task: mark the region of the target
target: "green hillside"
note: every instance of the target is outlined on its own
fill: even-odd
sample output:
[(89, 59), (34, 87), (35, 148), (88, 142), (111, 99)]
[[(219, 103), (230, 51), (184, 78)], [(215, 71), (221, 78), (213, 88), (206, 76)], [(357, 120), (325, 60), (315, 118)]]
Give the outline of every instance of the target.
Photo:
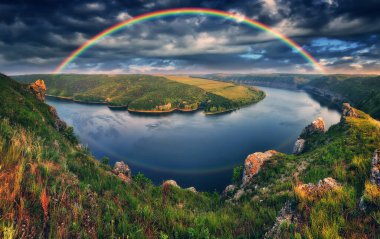
[[(89, 150), (78, 144), (70, 128), (56, 129), (56, 119), (47, 105), (39, 101), (28, 89), (26, 85), (20, 85), (4, 75), (0, 75), (0, 191), (0, 238), (18, 238), (22, 237), (39, 238), (263, 238), (266, 233), (276, 229), (279, 238), (376, 238), (380, 232), (380, 188), (369, 182), (371, 158), (375, 149), (380, 148), (380, 123), (363, 112), (357, 111), (358, 117), (347, 117), (339, 124), (334, 126), (325, 134), (318, 134), (311, 136), (305, 152), (298, 156), (279, 154), (268, 160), (238, 198), (235, 193), (225, 197), (215, 193), (195, 192), (171, 186), (157, 186), (141, 174), (134, 175), (130, 184), (126, 183), (112, 173), (110, 166), (94, 159)], [(333, 177), (342, 186), (314, 197), (303, 195), (298, 186), (302, 183), (314, 183), (326, 177)], [(291, 218), (274, 227), (276, 219), (284, 205), (289, 205)], [(233, 179), (239, 185), (241, 176), (238, 168)], [(364, 211), (358, 206), (362, 196), (366, 207)]]
[(380, 120), (380, 76), (359, 76), (337, 75), (333, 75), (319, 78), (314, 80), (309, 83), (310, 86), (316, 87), (320, 89), (324, 89), (340, 95), (346, 98), (356, 107), (368, 113), (374, 117)]
[[(244, 105), (257, 102), (264, 98), (264, 93), (256, 89), (240, 86), (247, 90), (248, 94), (244, 95), (244, 99), (232, 99), (205, 90), (199, 87), (171, 80), (164, 77), (144, 75), (27, 75), (23, 76), (16, 76), (15, 79), (21, 82), (30, 83), (38, 79), (44, 79), (48, 89), (47, 94), (55, 96), (68, 98), (77, 101), (91, 103), (105, 103), (112, 107), (118, 107), (122, 106), (127, 107), (131, 111), (158, 112), (167, 112), (177, 109), (187, 111), (202, 108), (207, 112), (216, 113), (234, 109)], [(229, 88), (228, 92), (234, 90)]]
[(315, 94), (327, 98), (327, 100), (334, 100), (338, 104), (348, 101), (354, 106), (368, 113), (375, 118), (380, 119), (380, 76), (370, 75), (330, 75), (326, 76), (318, 75), (290, 74), (268, 74), (264, 75), (256, 74), (207, 74), (200, 77), (216, 80), (232, 82), (242, 84), (265, 86), (283, 88), (298, 88), (310, 90)]

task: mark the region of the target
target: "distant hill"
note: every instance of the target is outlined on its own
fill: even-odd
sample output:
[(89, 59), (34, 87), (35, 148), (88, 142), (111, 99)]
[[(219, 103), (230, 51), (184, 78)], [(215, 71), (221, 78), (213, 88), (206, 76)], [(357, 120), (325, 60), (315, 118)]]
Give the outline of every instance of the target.
[(199, 75), (196, 77), (203, 77), (209, 79), (232, 82), (242, 84), (283, 88), (299, 89), (303, 89), (323, 97), (340, 105), (344, 102), (348, 101), (354, 106), (368, 113), (375, 118), (380, 119), (380, 76), (372, 75), (330, 75), (326, 76), (318, 75), (294, 74), (218, 74), (207, 74), (205, 75)]
[(88, 103), (104, 103), (111, 107), (126, 107), (129, 111), (152, 112), (158, 113), (163, 112), (169, 112), (175, 110), (189, 111), (201, 108), (208, 113), (217, 113), (235, 109), (242, 106), (260, 101), (265, 96), (263, 92), (256, 89), (244, 86), (240, 86), (240, 92), (246, 93), (239, 97), (232, 98), (227, 95), (235, 89), (232, 84), (223, 85), (219, 82), (214, 82), (220, 85), (219, 87), (224, 90), (223, 94), (212, 92), (194, 85), (168, 79), (164, 77), (145, 75), (24, 75), (13, 77), (20, 82), (28, 83), (33, 82), (38, 79), (43, 79), (47, 86), (47, 94), (54, 96), (71, 99), (77, 101)]

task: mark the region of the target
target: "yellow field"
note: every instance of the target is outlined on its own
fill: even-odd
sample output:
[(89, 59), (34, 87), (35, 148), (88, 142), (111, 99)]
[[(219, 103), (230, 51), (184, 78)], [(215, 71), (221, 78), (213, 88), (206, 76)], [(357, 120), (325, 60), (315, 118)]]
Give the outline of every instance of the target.
[(253, 89), (246, 87), (247, 86), (236, 85), (232, 83), (222, 82), (199, 78), (195, 78), (188, 76), (177, 76), (173, 75), (171, 76), (165, 76), (165, 78), (178, 82), (190, 85), (196, 86), (206, 91), (214, 94), (219, 95), (228, 99), (236, 101), (243, 101), (251, 99), (256, 97), (256, 91)]

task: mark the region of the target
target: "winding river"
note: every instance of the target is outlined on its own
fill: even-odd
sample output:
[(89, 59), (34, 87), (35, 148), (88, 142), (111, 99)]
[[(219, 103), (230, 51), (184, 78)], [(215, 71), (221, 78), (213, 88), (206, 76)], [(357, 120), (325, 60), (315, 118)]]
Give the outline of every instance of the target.
[(60, 117), (75, 128), (75, 132), (83, 144), (88, 145), (94, 155), (98, 158), (105, 156), (109, 157), (112, 164), (117, 161), (125, 161), (130, 167), (133, 173), (141, 172), (158, 184), (167, 179), (175, 179), (181, 187), (195, 186), (198, 190), (211, 191), (215, 190), (220, 191), (231, 182), (232, 168), (242, 164), (247, 155), (254, 152), (272, 149), (287, 153), (291, 153), (295, 141), (302, 129), (313, 120), (319, 116), (323, 117), (328, 127), (338, 122), (341, 114), (336, 110), (320, 103), (304, 91), (298, 91), (260, 87), (268, 95), (265, 99), (258, 103), (227, 114), (207, 116), (201, 111), (190, 113), (176, 113), (161, 115), (144, 115), (112, 110), (103, 105), (88, 105), (48, 98), (47, 103), (56, 107)]

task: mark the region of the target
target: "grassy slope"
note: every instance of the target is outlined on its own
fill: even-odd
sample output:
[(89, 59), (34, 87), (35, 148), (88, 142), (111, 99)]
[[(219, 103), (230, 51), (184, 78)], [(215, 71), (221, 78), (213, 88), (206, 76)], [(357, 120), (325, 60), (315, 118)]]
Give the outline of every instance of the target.
[[(283, 237), (311, 236), (315, 238), (362, 237), (366, 234), (371, 237), (379, 233), (379, 204), (375, 204), (367, 214), (360, 212), (357, 204), (369, 175), (369, 164), (371, 154), (375, 148), (380, 147), (380, 123), (361, 112), (362, 119), (347, 118), (346, 123), (332, 127), (327, 134), (315, 136), (310, 142), (306, 153), (298, 156), (280, 154), (269, 161), (255, 178), (257, 188), (248, 193), (236, 204), (226, 203), (218, 194), (206, 193), (195, 194), (181, 189), (171, 188), (167, 191), (151, 184), (149, 180), (140, 175), (135, 176), (131, 185), (127, 185), (111, 174), (109, 166), (101, 164), (93, 158), (87, 150), (78, 148), (63, 134), (56, 131), (51, 124), (53, 120), (46, 110), (48, 106), (39, 102), (19, 85), (4, 76), (0, 76), (0, 110), (0, 179), (2, 183), (0, 187), (0, 238), (25, 233), (37, 236), (63, 237), (102, 238), (122, 237), (139, 238), (239, 238), (261, 238), (272, 226), (279, 211), (286, 201), (294, 201), (297, 205), (297, 213), (302, 215), (300, 223), (281, 226)], [(325, 196), (318, 201), (304, 202), (295, 195), (293, 189), (297, 181), (314, 182), (327, 176), (332, 176), (344, 185), (344, 189)]]
[[(37, 100), (23, 87), (6, 77), (0, 76), (1, 113), (0, 128), (0, 178), (3, 183), (0, 188), (0, 237), (12, 238), (12, 234), (18, 236), (25, 234), (39, 237), (45, 235), (52, 237), (94, 237), (107, 238), (129, 236), (133, 238), (155, 237), (196, 238), (218, 237), (233, 238), (239, 235), (260, 235), (261, 232), (255, 232), (263, 223), (270, 224), (273, 218), (267, 217), (260, 219), (261, 214), (254, 213), (259, 205), (244, 204), (245, 206), (225, 204), (216, 193), (200, 193), (194, 194), (186, 190), (171, 188), (167, 191), (154, 185), (146, 178), (140, 175), (135, 176), (131, 185), (125, 184), (110, 172), (109, 166), (103, 165), (93, 158), (88, 150), (79, 148), (62, 134), (58, 132), (49, 124), (53, 119), (46, 110), (47, 106)], [(271, 209), (273, 216), (276, 209)], [(8, 110), (9, 103), (13, 107)]]
[[(26, 76), (17, 76), (16, 79), (21, 82), (32, 82), (39, 78), (44, 79), (48, 89), (48, 94), (63, 97), (68, 97), (78, 101), (89, 102), (100, 102), (109, 104), (111, 106), (128, 106), (129, 110), (140, 111), (169, 111), (177, 108), (185, 110), (194, 110), (200, 107), (204, 108), (206, 112), (220, 112), (226, 110), (233, 109), (245, 104), (257, 102), (264, 97), (263, 92), (251, 90), (245, 87), (241, 86), (218, 89), (224, 92), (212, 92), (196, 85), (170, 80), (163, 77), (143, 75), (58, 75), (54, 76), (50, 75), (28, 75)], [(245, 93), (242, 97), (236, 98), (237, 93)], [(171, 106), (160, 108), (158, 107), (167, 105), (169, 102)]]
[(234, 101), (237, 101), (243, 103), (249, 103), (253, 101), (258, 101), (260, 96), (257, 94), (261, 92), (257, 89), (253, 88), (249, 88), (241, 85), (236, 85), (231, 83), (214, 81), (205, 79), (186, 76), (164, 76), (171, 80), (190, 85), (196, 86), (210, 93), (212, 93)]

